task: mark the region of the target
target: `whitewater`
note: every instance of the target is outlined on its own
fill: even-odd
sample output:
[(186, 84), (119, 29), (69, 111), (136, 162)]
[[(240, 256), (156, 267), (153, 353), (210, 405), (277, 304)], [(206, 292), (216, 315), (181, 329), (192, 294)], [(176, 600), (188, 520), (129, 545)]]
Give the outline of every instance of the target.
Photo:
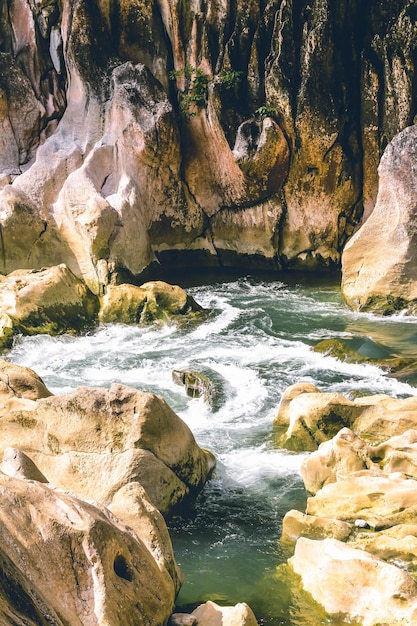
[[(294, 626), (339, 623), (324, 617), (313, 618), (300, 599), (292, 597), (277, 570), (289, 555), (279, 543), (282, 518), (292, 508), (305, 509), (306, 496), (298, 469), (305, 455), (287, 452), (276, 447), (272, 425), (282, 393), (289, 385), (302, 381), (314, 383), (321, 391), (336, 391), (346, 395), (384, 393), (397, 397), (417, 395), (416, 380), (397, 380), (372, 364), (349, 364), (311, 350), (319, 340), (335, 338), (342, 339), (362, 354), (371, 357), (408, 356), (417, 357), (417, 319), (403, 315), (387, 318), (352, 312), (343, 303), (337, 278), (319, 279), (312, 275), (275, 277), (235, 276), (189, 278), (187, 282), (176, 280), (204, 307), (211, 311), (206, 321), (198, 326), (133, 327), (120, 324), (104, 325), (84, 336), (37, 336), (17, 338), (7, 357), (11, 361), (34, 368), (54, 394), (61, 394), (82, 385), (108, 387), (112, 382), (121, 383), (162, 396), (191, 429), (199, 445), (212, 451), (217, 459), (216, 471), (193, 506), (168, 521), (177, 561), (185, 573), (185, 582), (178, 598), (178, 610), (188, 610), (210, 598), (224, 605), (246, 600), (252, 606), (260, 624)], [(171, 377), (175, 368), (207, 373), (221, 387), (215, 405), (211, 406), (199, 398), (189, 398)]]

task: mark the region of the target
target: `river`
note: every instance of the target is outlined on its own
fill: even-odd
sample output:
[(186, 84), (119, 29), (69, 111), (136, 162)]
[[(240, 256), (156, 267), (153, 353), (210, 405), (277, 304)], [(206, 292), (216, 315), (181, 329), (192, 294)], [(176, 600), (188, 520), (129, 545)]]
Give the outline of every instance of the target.
[[(417, 394), (417, 390), (411, 383), (390, 378), (375, 365), (344, 363), (310, 349), (318, 341), (329, 338), (341, 338), (367, 356), (417, 355), (417, 319), (403, 316), (385, 318), (351, 312), (343, 303), (337, 278), (319, 279), (312, 276), (235, 277), (230, 275), (221, 278), (203, 277), (179, 281), (198, 302), (212, 311), (206, 322), (193, 328), (141, 328), (122, 325), (106, 325), (83, 337), (64, 337), (35, 336), (18, 339), (8, 355), (9, 360), (34, 368), (54, 394), (63, 393), (79, 385), (104, 386), (118, 382), (161, 395), (190, 427), (200, 446), (210, 449), (216, 456), (218, 464), (214, 475), (190, 510), (170, 520), (169, 525), (176, 556), (186, 578), (178, 599), (178, 608), (183, 611), (210, 598), (223, 605), (246, 600), (253, 607), (260, 624), (271, 626), (316, 626), (320, 624), (344, 624), (315, 612), (304, 596), (290, 593), (286, 573), (276, 569), (288, 556), (279, 544), (282, 516), (291, 508), (304, 509), (306, 497), (298, 469), (304, 456), (277, 449), (274, 443), (272, 424), (282, 393), (288, 385), (301, 381), (313, 382), (321, 391), (380, 393), (401, 397)], [(222, 392), (212, 408), (201, 399), (188, 397), (172, 380), (172, 369), (191, 369), (211, 374), (222, 382)]]

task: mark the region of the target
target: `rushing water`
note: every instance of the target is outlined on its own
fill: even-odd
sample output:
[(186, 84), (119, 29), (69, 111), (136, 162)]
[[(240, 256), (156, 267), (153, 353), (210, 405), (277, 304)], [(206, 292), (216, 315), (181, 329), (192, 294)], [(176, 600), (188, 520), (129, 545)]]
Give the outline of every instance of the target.
[[(271, 426), (282, 392), (288, 385), (301, 381), (313, 382), (323, 391), (385, 393), (400, 397), (417, 394), (417, 388), (389, 377), (373, 364), (351, 365), (312, 351), (311, 346), (325, 338), (342, 338), (368, 356), (417, 355), (417, 320), (405, 317), (383, 318), (350, 312), (342, 301), (338, 284), (334, 281), (320, 282), (310, 276), (287, 279), (246, 277), (190, 284), (186, 287), (199, 303), (213, 311), (203, 325), (187, 329), (170, 326), (162, 328), (141, 328), (107, 324), (88, 336), (56, 338), (37, 336), (18, 340), (8, 356), (10, 360), (32, 367), (54, 393), (63, 393), (79, 385), (104, 386), (119, 382), (162, 395), (191, 428), (199, 444), (215, 453), (218, 463), (215, 473), (190, 511), (169, 521), (177, 560), (187, 577), (177, 601), (181, 609), (188, 609), (210, 598), (223, 605), (248, 600), (261, 624), (305, 626), (342, 623), (314, 613), (305, 598), (291, 595), (284, 574), (276, 576), (275, 569), (288, 558), (279, 544), (282, 516), (291, 508), (305, 509), (305, 494), (298, 470), (303, 456), (276, 449)], [(190, 369), (209, 373), (222, 382), (223, 391), (212, 409), (200, 399), (190, 398), (172, 380), (172, 369)]]

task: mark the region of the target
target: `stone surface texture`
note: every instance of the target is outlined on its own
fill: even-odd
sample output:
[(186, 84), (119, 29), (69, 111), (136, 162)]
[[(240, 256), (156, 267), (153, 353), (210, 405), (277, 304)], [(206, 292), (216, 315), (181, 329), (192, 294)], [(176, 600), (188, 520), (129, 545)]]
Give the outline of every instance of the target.
[(413, 0), (392, 3), (388, 9), (379, 2), (313, 0), (265, 2), (180, 2), (168, 0), (106, 2), (74, 0), (11, 0), (0, 7), (0, 180), (1, 272), (64, 264), (78, 277), (82, 277), (95, 294), (102, 293), (108, 282), (136, 282), (145, 269), (196, 266), (216, 267), (330, 269), (339, 267), (342, 248), (361, 218), (363, 207), (367, 216), (375, 204), (378, 183), (377, 164), (387, 143), (414, 120), (415, 53), (417, 40)]

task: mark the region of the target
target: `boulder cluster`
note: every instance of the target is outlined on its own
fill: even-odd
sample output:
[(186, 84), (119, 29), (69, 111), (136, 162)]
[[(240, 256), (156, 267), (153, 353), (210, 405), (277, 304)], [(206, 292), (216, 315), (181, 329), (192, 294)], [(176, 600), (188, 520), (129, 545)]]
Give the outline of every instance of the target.
[(398, 399), (382, 395), (349, 399), (338, 393), (323, 393), (309, 383), (300, 383), (290, 387), (284, 392), (275, 421), (276, 434), (279, 444), (291, 450), (312, 452), (303, 461), (301, 472), (308, 495), (306, 511), (289, 511), (283, 519), (282, 542), (296, 545), (288, 563), (292, 570), (300, 576), (303, 588), (330, 614), (340, 614), (365, 626), (388, 624), (392, 626), (410, 626), (417, 621), (417, 583), (415, 576), (417, 557), (417, 397)]

